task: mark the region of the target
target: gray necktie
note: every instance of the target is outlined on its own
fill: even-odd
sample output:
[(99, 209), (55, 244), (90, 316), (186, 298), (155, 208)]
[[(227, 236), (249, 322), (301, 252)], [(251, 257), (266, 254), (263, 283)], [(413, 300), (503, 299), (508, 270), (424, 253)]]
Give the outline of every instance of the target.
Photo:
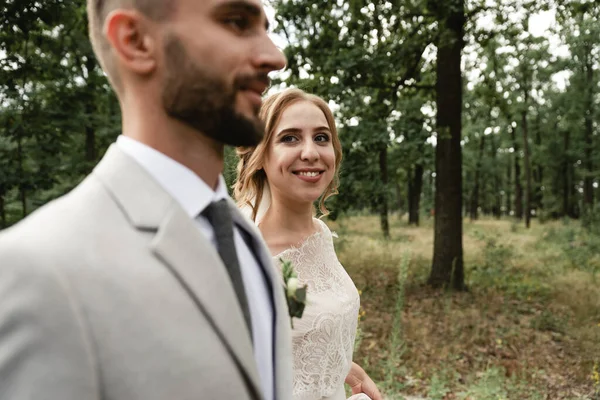
[(252, 339), (252, 326), (248, 303), (234, 241), (233, 222), (226, 198), (212, 203), (201, 213), (208, 219), (213, 228), (217, 243), (218, 252), (228, 272), (244, 316), (251, 337)]

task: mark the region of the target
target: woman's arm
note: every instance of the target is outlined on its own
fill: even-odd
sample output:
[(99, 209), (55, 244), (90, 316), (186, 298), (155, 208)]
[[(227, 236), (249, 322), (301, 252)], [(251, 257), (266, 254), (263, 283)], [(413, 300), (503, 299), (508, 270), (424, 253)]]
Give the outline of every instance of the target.
[(373, 381), (361, 367), (357, 364), (353, 362), (350, 371), (345, 379), (345, 383), (351, 387), (353, 396), (355, 394), (363, 393), (370, 397), (373, 400), (383, 400), (382, 396), (378, 389)]

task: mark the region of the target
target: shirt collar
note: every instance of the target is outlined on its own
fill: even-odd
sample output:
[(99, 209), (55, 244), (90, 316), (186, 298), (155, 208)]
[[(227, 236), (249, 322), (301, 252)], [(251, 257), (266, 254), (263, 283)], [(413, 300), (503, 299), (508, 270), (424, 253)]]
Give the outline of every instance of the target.
[(141, 165), (181, 206), (186, 213), (192, 218), (196, 217), (212, 202), (229, 197), (224, 176), (220, 175), (215, 192), (200, 178), (188, 168), (160, 152), (144, 144), (126, 136), (120, 135), (117, 139), (117, 146)]

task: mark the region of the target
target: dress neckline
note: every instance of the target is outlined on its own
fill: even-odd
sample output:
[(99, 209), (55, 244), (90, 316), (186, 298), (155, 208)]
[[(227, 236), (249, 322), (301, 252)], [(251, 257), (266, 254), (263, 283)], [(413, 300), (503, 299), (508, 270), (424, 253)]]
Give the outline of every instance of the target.
[(319, 229), (313, 233), (309, 235), (303, 239), (295, 245), (293, 245), (277, 254), (272, 256), (272, 258), (279, 258), (286, 253), (297, 252), (301, 251), (308, 244), (321, 237), (324, 233), (324, 223), (317, 218), (313, 218), (318, 221)]

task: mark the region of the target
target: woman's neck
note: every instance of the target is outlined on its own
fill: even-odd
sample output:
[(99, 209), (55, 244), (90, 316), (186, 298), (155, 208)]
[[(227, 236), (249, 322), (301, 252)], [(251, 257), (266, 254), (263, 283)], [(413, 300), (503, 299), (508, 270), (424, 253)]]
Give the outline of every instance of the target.
[(283, 250), (292, 246), (296, 245), (307, 237), (315, 233), (318, 227), (313, 220), (313, 211), (312, 204), (284, 204), (272, 198), (273, 201), (261, 222), (259, 228), (273, 255)]
[(270, 227), (280, 231), (309, 234), (314, 231), (313, 212), (312, 204), (303, 204), (285, 205), (277, 201), (273, 201), (262, 221), (260, 226)]

